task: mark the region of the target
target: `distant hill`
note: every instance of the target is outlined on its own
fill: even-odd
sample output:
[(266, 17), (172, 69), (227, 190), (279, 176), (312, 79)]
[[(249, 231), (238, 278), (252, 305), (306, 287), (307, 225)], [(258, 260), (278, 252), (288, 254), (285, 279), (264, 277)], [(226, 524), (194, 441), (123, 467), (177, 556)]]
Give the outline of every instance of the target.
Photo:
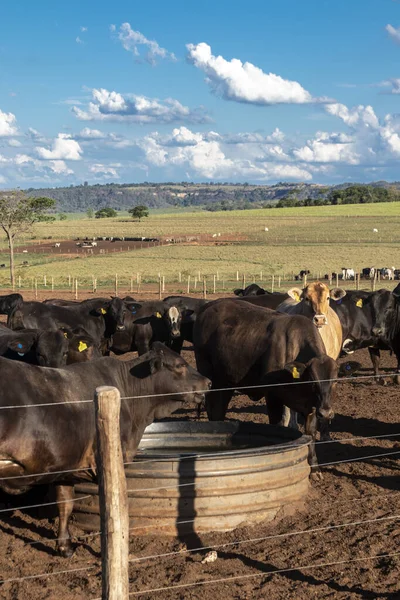
[[(343, 189), (355, 185), (347, 183), (334, 186), (323, 186), (318, 184), (281, 182), (273, 185), (258, 185), (225, 183), (221, 184), (214, 183), (196, 184), (188, 182), (155, 184), (146, 182), (139, 184), (109, 184), (83, 185), (55, 188), (27, 189), (27, 193), (33, 197), (47, 196), (57, 200), (57, 210), (67, 212), (84, 212), (89, 208), (96, 210), (107, 206), (120, 210), (125, 210), (139, 204), (143, 204), (153, 208), (165, 208), (169, 206), (182, 207), (201, 207), (207, 210), (220, 210), (257, 208), (275, 205), (280, 199), (291, 198), (301, 201), (308, 199), (325, 199), (332, 190)], [(400, 191), (400, 182), (389, 183), (385, 181), (378, 181), (368, 185), (390, 190), (394, 192)]]

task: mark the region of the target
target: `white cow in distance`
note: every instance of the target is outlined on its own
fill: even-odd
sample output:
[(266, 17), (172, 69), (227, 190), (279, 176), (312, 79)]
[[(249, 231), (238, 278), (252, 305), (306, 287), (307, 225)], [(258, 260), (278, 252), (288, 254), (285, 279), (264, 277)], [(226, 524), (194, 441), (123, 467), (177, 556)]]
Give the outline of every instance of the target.
[(347, 280), (354, 279), (355, 277), (355, 273), (354, 269), (346, 268), (342, 268), (342, 278), (343, 280)]

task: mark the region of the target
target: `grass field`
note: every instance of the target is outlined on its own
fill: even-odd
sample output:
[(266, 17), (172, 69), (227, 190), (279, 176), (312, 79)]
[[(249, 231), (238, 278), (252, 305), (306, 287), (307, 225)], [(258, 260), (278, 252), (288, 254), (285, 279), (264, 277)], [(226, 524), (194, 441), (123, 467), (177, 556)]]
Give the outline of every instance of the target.
[[(344, 266), (359, 269), (366, 266), (400, 266), (400, 203), (377, 204), (219, 212), (154, 212), (142, 223), (132, 222), (126, 217), (96, 220), (79, 217), (53, 223), (37, 225), (33, 233), (34, 239), (24, 239), (27, 249), (38, 240), (51, 237), (54, 242), (77, 237), (114, 235), (173, 236), (220, 233), (243, 235), (246, 241), (223, 245), (189, 245), (179, 244), (118, 253), (84, 257), (26, 254), (17, 255), (17, 275), (28, 281), (32, 278), (54, 277), (55, 285), (65, 285), (68, 275), (90, 282), (93, 276), (98, 279), (98, 283), (111, 281), (117, 272), (119, 277), (128, 280), (139, 272), (143, 281), (156, 281), (159, 272), (169, 281), (177, 281), (179, 271), (185, 281), (189, 274), (193, 280), (199, 273), (211, 277), (218, 272), (221, 279), (234, 279), (236, 272), (246, 273), (247, 282), (262, 275), (277, 275), (308, 268), (315, 274), (339, 270)], [(8, 280), (8, 271), (3, 268), (0, 272), (0, 284), (4, 286)], [(0, 262), (8, 265), (8, 257), (1, 252)], [(29, 261), (28, 267), (21, 268), (22, 259)], [(375, 227), (379, 233), (372, 232)]]

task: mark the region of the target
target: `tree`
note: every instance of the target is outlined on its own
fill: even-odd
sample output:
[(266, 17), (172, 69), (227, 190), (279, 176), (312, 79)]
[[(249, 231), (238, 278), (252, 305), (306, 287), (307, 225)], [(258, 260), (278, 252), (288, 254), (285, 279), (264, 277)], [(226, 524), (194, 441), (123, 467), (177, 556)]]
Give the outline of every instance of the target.
[(112, 208), (108, 207), (106, 207), (99, 210), (95, 212), (95, 218), (107, 218), (116, 217), (117, 215), (117, 211)]
[(67, 214), (60, 212), (62, 213), (58, 213), (58, 217), (60, 221), (64, 221), (67, 220)]
[(134, 219), (138, 219), (140, 223), (142, 218), (148, 217), (149, 215), (148, 207), (144, 205), (139, 205), (130, 209), (128, 212)]
[(87, 217), (90, 219), (92, 219), (94, 216), (94, 209), (90, 207), (89, 207), (86, 212)]
[(25, 193), (17, 189), (18, 190), (4, 191), (0, 193), (0, 224), (6, 235), (8, 243), (10, 258), (10, 277), (12, 288), (15, 289), (14, 254), (14, 240), (21, 234), (29, 231), (32, 225), (37, 222), (50, 221), (54, 221), (55, 218), (45, 213), (49, 210), (53, 208), (55, 204), (55, 200), (45, 197), (41, 197), (35, 198), (26, 196)]

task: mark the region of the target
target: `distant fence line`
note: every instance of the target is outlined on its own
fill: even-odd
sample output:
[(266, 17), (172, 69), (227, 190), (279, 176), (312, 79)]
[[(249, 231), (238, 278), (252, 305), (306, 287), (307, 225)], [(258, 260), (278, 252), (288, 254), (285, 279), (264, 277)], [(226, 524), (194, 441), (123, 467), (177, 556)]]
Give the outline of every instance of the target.
[[(128, 277), (117, 274), (113, 277), (98, 277), (93, 274), (80, 277), (69, 274), (58, 276), (48, 273), (41, 275), (24, 277), (16, 276), (15, 291), (33, 291), (38, 298), (38, 291), (51, 292), (55, 291), (70, 292), (73, 297), (79, 298), (79, 290), (83, 293), (95, 293), (101, 290), (106, 291), (111, 290), (115, 295), (158, 291), (160, 299), (164, 294), (199, 294), (203, 295), (230, 292), (237, 288), (244, 288), (254, 282), (269, 291), (285, 291), (293, 286), (305, 287), (309, 281), (321, 280), (332, 286), (340, 286), (356, 290), (361, 288), (375, 290), (380, 282), (380, 276), (378, 272), (373, 279), (360, 279), (360, 273), (356, 273), (354, 279), (343, 280), (336, 274), (311, 273), (301, 278), (294, 272), (275, 274), (266, 273), (260, 270), (257, 274), (244, 273), (238, 270), (229, 273), (217, 271), (216, 273), (204, 273), (199, 270), (194, 273), (180, 272), (168, 276), (161, 273), (150, 275), (141, 272), (137, 272)], [(390, 281), (384, 280), (381, 284), (393, 286), (397, 285), (397, 281)], [(1, 289), (10, 289), (9, 282), (0, 284)]]

